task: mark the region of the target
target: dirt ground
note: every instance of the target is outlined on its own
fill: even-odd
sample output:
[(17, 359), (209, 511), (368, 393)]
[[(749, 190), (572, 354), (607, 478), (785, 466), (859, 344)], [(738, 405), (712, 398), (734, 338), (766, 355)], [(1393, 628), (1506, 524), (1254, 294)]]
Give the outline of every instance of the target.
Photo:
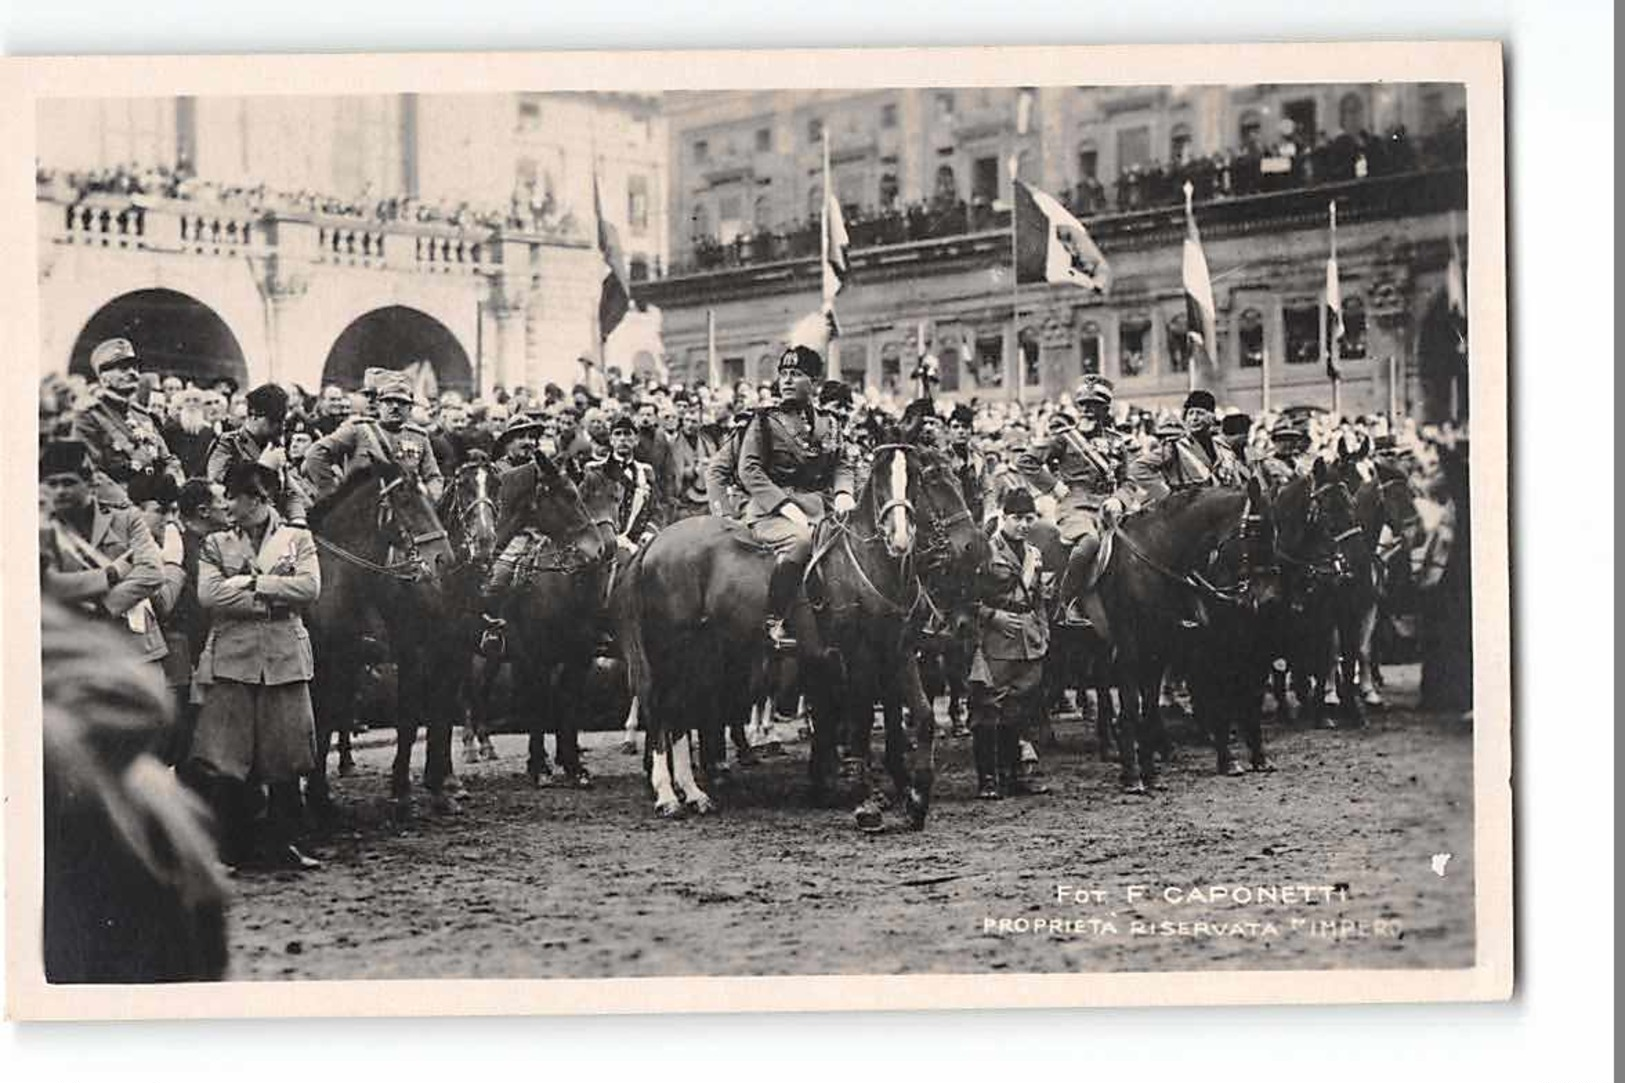
[(927, 829), (911, 833), (895, 813), (883, 835), (864, 836), (847, 813), (806, 804), (806, 744), (788, 743), (785, 756), (734, 772), (721, 814), (666, 823), (656, 818), (635, 758), (618, 752), (612, 733), (587, 738), (593, 790), (533, 789), (523, 775), (523, 739), (498, 737), (499, 761), (456, 765), (471, 794), (460, 815), (436, 816), (422, 797), (411, 821), (394, 821), (386, 795), (390, 748), (364, 747), (357, 775), (338, 784), (345, 822), (312, 846), (326, 868), (310, 875), (243, 872), (234, 883), (231, 977), (238, 979), (475, 978), (1470, 966), (1474, 953), (1471, 734), (1466, 723), (1412, 711), (1416, 671), (1392, 674), (1395, 706), (1362, 731), (1269, 728), (1276, 774), (1219, 778), (1208, 748), (1183, 743), (1162, 788), (1147, 799), (1119, 795), (1113, 766), (1095, 760), (1090, 729), (1075, 718), (1058, 723), (1059, 747), (1041, 749), (1050, 797), (976, 801), (967, 739), (940, 740), (937, 795)]

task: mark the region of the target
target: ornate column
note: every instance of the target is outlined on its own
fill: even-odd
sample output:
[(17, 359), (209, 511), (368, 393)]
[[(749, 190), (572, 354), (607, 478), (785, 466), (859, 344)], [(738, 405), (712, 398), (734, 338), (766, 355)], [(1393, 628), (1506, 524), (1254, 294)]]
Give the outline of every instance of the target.
[[(1386, 411), (1391, 400), (1401, 413), (1414, 412), (1421, 405), (1416, 360), (1410, 348), (1416, 337), (1408, 301), (1412, 288), (1408, 265), (1391, 263), (1377, 266), (1367, 293), (1367, 356), (1372, 367), (1372, 410)], [(1396, 359), (1390, 369), (1389, 357)]]
[[(306, 267), (279, 254), (273, 254), (263, 258), (255, 278), (264, 306), (267, 351), (265, 381), (276, 383), (292, 380), (298, 382), (300, 375), (296, 368), (290, 330), (293, 310), (309, 291), (309, 274)], [(319, 392), (319, 387), (306, 387), (307, 392)]]
[(1040, 370), (1044, 397), (1053, 399), (1058, 396), (1067, 398), (1077, 375), (1076, 368), (1077, 350), (1076, 333), (1070, 312), (1056, 309), (1044, 314), (1040, 330)]
[(494, 349), (487, 351), (479, 378), (481, 394), (498, 383), (511, 389), (515, 384), (527, 383), (526, 314), (528, 297), (523, 282), (504, 274), (491, 278), (486, 308), (494, 328)]

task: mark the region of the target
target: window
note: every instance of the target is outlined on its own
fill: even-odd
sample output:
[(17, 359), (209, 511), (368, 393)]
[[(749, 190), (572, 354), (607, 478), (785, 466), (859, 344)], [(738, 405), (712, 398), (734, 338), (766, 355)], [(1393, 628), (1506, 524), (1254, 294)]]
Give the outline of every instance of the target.
[(694, 204), (691, 214), (691, 236), (697, 238), (709, 237), (711, 233), (711, 227), (709, 211), (704, 203)]
[(1311, 364), (1320, 361), (1319, 327), (1320, 309), (1318, 305), (1310, 303), (1294, 305), (1285, 309), (1283, 314), (1286, 343), (1286, 361), (1290, 364)]
[(646, 177), (637, 175), (628, 177), (628, 203), (627, 220), (630, 231), (635, 235), (641, 235), (647, 232), (649, 203), (648, 182)]
[(1101, 370), (1101, 335), (1099, 325), (1093, 321), (1084, 323), (1080, 333), (1079, 343), (1080, 375), (1100, 374)]
[(1262, 314), (1255, 308), (1248, 308), (1241, 313), (1238, 319), (1238, 334), (1241, 366), (1254, 368), (1263, 366), (1265, 334)]
[(934, 198), (939, 201), (952, 201), (957, 198), (957, 184), (953, 166), (944, 164), (937, 169), (934, 186)]
[(1364, 359), (1367, 355), (1366, 331), (1367, 323), (1363, 300), (1357, 296), (1343, 298), (1342, 319), (1343, 333), (1339, 346), (1339, 358), (1347, 360)]
[(709, 157), (709, 145), (707, 140), (698, 140), (693, 145), (693, 158), (696, 163), (703, 163), (707, 161)]
[(1139, 316), (1124, 319), (1119, 327), (1119, 367), (1122, 377), (1132, 377), (1144, 374), (1147, 366), (1147, 353), (1151, 323), (1147, 317)]
[(959, 347), (946, 347), (938, 353), (938, 374), (940, 378), (939, 390), (945, 393), (958, 391), (960, 386), (961, 356)]
[(896, 128), (898, 119), (897, 106), (893, 103), (887, 103), (881, 106), (880, 121), (880, 126), (885, 129)]
[(1144, 166), (1150, 163), (1151, 157), (1150, 129), (1146, 126), (1120, 129), (1117, 134), (1117, 160), (1119, 169), (1126, 169), (1132, 166)]
[(1168, 322), (1166, 327), (1169, 368), (1172, 372), (1185, 372), (1189, 369), (1193, 351), (1187, 314), (1178, 311)]
[(1287, 120), (1292, 121), (1294, 141), (1300, 146), (1312, 146), (1316, 139), (1318, 128), (1317, 107), (1314, 99), (1304, 98), (1287, 102), (1283, 106), (1282, 111)]
[(935, 104), (937, 117), (944, 120), (952, 118), (955, 110), (955, 101), (953, 92), (938, 92), (935, 98)]
[(744, 379), (745, 361), (743, 357), (727, 357), (722, 360), (722, 377), (725, 385), (732, 386)]
[(973, 168), (972, 199), (991, 203), (999, 194), (998, 160), (996, 156), (987, 156), (974, 159)]
[(865, 177), (854, 169), (837, 173), (834, 179), (837, 199), (846, 217), (853, 218), (858, 214), (862, 206), (863, 184)]
[(736, 193), (721, 196), (718, 202), (718, 215), (720, 221), (735, 221), (740, 218), (742, 207), (741, 197)]
[(771, 222), (771, 202), (768, 196), (760, 195), (754, 200), (751, 225), (756, 231), (763, 231), (769, 229)]
[(1029, 328), (1021, 331), (1018, 341), (1022, 366), (1022, 387), (1027, 388), (1042, 387), (1042, 375), (1040, 343), (1037, 334)]
[(867, 382), (867, 346), (861, 342), (850, 342), (839, 345), (839, 360), (841, 380), (860, 392)]
[(1253, 110), (1247, 110), (1241, 115), (1238, 131), (1240, 141), (1243, 147), (1251, 147), (1259, 141), (1262, 133), (1262, 119), (1259, 113)]
[(1339, 124), (1341, 131), (1353, 135), (1357, 134), (1365, 128), (1365, 104), (1361, 95), (1351, 92), (1343, 96), (1339, 105)]
[(630, 257), (628, 264), (628, 276), (630, 281), (635, 282), (647, 281), (649, 277), (649, 264), (647, 258), (641, 255)]
[(1170, 137), (1168, 160), (1170, 164), (1178, 165), (1186, 162), (1192, 137), (1189, 126), (1183, 122), (1173, 126)]
[(824, 132), (824, 123), (822, 119), (818, 118), (814, 118), (808, 121), (807, 132), (807, 139), (809, 144), (819, 144), (823, 138)]
[(901, 367), (901, 346), (895, 342), (888, 342), (882, 346), (881, 357), (881, 391), (888, 393), (898, 393), (901, 387), (902, 378)]
[(772, 132), (770, 128), (763, 127), (756, 130), (755, 135), (755, 148), (757, 152), (770, 152), (772, 149)]
[(1085, 144), (1078, 149), (1078, 174), (1080, 179), (1096, 179), (1098, 175), (1098, 150), (1091, 144)]
[(1004, 386), (1004, 355), (1003, 350), (1004, 340), (1002, 335), (978, 337), (975, 344), (975, 377), (978, 386), (982, 388), (1000, 388)]
[(879, 205), (884, 210), (893, 210), (898, 200), (900, 190), (897, 176), (892, 173), (886, 173), (881, 176), (879, 184)]

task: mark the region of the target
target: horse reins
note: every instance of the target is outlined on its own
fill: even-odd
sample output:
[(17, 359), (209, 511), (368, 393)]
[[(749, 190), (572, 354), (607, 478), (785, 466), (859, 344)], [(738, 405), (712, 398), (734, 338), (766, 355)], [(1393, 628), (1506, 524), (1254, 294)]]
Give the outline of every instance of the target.
[(378, 495), (378, 527), (395, 526), (399, 534), (407, 543), (409, 556), (406, 560), (378, 563), (313, 532), (312, 536), (317, 546), (331, 553), (342, 561), (371, 572), (406, 582), (417, 582), (429, 570), (418, 551), (421, 545), (448, 538), (444, 529), (417, 534), (410, 534), (398, 528), (388, 495), (407, 480), (403, 474), (393, 480), (381, 484)]

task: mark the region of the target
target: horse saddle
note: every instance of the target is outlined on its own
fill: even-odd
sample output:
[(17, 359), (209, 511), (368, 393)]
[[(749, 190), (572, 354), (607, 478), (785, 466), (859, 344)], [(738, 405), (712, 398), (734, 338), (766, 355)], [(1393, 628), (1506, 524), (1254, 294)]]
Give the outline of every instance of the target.
[(1084, 564), (1079, 589), (1086, 592), (1095, 590), (1111, 560), (1115, 548), (1116, 530), (1112, 529), (1100, 535), (1087, 535), (1078, 542)]

